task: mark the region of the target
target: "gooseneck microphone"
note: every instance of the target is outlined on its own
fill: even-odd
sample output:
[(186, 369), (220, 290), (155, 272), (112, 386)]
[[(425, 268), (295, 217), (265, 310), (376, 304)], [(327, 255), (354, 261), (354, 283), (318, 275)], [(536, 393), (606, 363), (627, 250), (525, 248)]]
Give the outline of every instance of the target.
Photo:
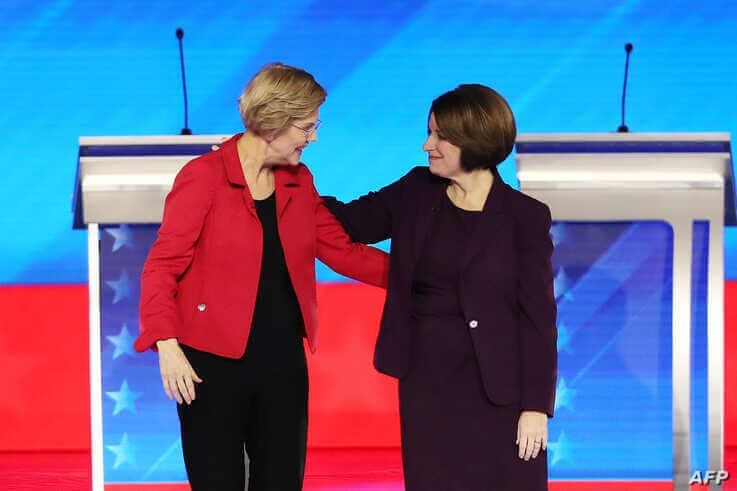
[(633, 46), (631, 43), (627, 43), (625, 46), (626, 57), (624, 75), (623, 89), (622, 93), (621, 108), (621, 124), (618, 128), (617, 132), (628, 132), (629, 130), (625, 122), (626, 94), (628, 76), (630, 53), (632, 52)]
[(192, 132), (188, 125), (188, 98), (187, 91), (185, 70), (183, 50), (183, 40), (184, 33), (182, 28), (177, 28), (176, 35), (178, 41), (180, 60), (180, 66), (183, 90), (184, 108), (184, 126), (180, 133), (183, 135), (191, 135)]

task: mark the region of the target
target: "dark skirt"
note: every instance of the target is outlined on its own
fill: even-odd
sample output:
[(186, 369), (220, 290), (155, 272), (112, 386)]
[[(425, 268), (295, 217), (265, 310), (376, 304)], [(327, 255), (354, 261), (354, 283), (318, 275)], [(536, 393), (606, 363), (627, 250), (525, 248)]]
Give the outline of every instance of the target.
[(484, 390), (470, 335), (463, 319), (455, 316), (423, 316), (414, 318), (412, 360), (409, 372), (399, 383), (402, 450), (406, 491), (547, 491), (547, 452), (541, 452), (538, 457), (526, 462), (518, 457), (518, 449), (515, 442), (520, 409), (516, 406), (498, 406), (490, 402)]

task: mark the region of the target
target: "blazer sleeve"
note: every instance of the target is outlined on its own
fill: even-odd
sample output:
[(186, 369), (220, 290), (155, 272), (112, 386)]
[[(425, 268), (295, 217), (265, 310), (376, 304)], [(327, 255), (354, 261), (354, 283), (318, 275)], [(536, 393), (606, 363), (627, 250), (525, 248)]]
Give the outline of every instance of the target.
[(342, 202), (331, 196), (323, 196), (323, 201), (332, 214), (335, 215), (348, 233), (353, 241), (368, 244), (376, 243), (391, 237), (396, 225), (396, 212), (402, 205), (403, 191), (408, 181), (412, 176), (420, 171), (421, 167), (417, 167), (400, 179), (376, 191), (367, 194), (347, 203)]
[(316, 256), (332, 269), (341, 274), (362, 282), (383, 288), (387, 288), (389, 265), (389, 255), (376, 248), (353, 242), (334, 215), (329, 211), (313, 186), (312, 189), (315, 209), (316, 227)]
[(166, 197), (162, 222), (157, 237), (144, 264), (141, 276), (141, 293), (139, 307), (139, 336), (133, 345), (137, 351), (144, 351), (155, 346), (156, 341), (163, 339), (176, 338), (182, 321), (176, 301), (179, 280), (192, 262), (196, 244), (201, 234), (205, 219), (212, 204), (213, 190), (212, 179), (204, 165), (198, 165), (196, 160), (185, 166), (176, 176), (172, 189)]
[(528, 221), (518, 224), (520, 255), (520, 270), (517, 293), (520, 310), (520, 334), (522, 362), (521, 409), (547, 413), (549, 417), (553, 417), (557, 376), (557, 330), (556, 326), (557, 308), (554, 293), (552, 263), (553, 244), (549, 233), (551, 225), (551, 214), (549, 208), (543, 204)]

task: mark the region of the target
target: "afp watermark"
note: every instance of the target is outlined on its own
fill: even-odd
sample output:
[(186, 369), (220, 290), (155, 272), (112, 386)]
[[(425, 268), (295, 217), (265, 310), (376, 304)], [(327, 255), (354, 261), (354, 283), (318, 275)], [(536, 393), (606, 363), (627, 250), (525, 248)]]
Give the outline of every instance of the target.
[(697, 470), (690, 476), (689, 485), (695, 484), (702, 485), (707, 485), (712, 483), (720, 485), (729, 479), (729, 472), (725, 470), (711, 470), (701, 471)]

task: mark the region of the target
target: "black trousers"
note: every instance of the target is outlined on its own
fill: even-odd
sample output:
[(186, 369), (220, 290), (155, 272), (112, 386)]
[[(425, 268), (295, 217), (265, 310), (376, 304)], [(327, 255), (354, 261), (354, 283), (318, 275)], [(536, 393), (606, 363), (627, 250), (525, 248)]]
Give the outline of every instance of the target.
[(234, 360), (182, 346), (186, 356), (203, 382), (196, 385), (196, 398), (191, 405), (183, 404), (177, 406), (180, 422), (183, 452), (187, 474), (193, 491), (243, 491), (245, 487), (244, 447), (249, 459), (249, 474), (248, 491), (298, 491), (302, 490), (306, 450), (308, 380), (304, 351), (300, 350), (302, 360), (277, 370), (255, 366), (248, 362), (248, 357)]

